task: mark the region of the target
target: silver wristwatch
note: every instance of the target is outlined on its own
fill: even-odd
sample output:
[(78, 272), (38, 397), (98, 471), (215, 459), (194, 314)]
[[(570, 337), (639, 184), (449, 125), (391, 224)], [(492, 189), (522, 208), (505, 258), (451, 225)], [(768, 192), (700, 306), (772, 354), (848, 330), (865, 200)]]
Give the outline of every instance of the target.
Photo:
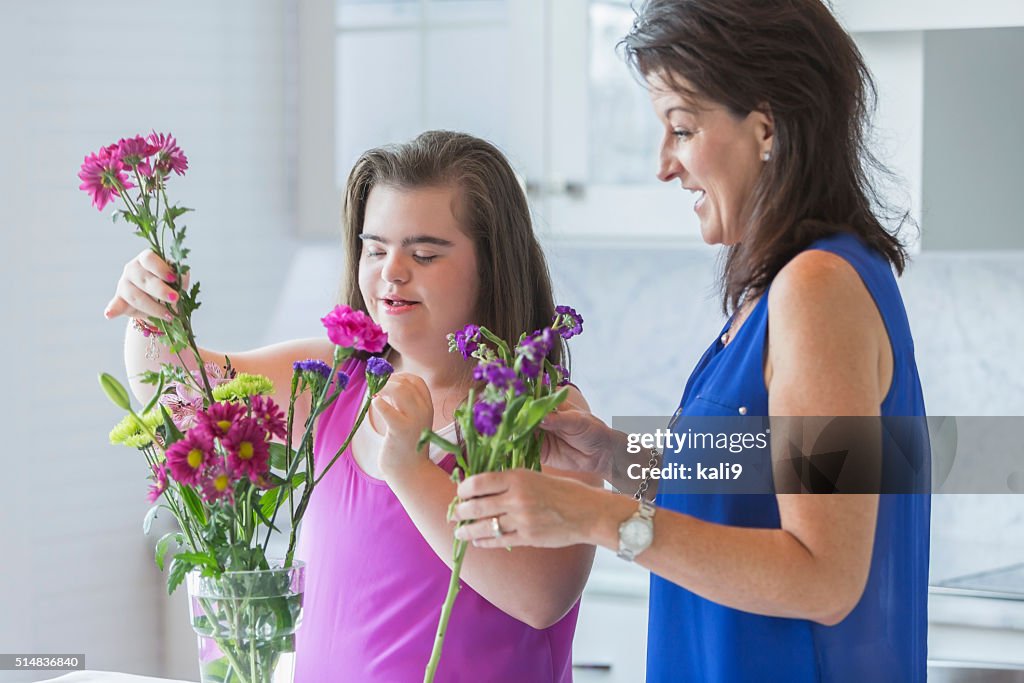
[(653, 520), (656, 508), (648, 502), (640, 500), (638, 510), (619, 525), (619, 548), (618, 557), (631, 562), (641, 553), (649, 547), (653, 541), (654, 529), (654, 524)]

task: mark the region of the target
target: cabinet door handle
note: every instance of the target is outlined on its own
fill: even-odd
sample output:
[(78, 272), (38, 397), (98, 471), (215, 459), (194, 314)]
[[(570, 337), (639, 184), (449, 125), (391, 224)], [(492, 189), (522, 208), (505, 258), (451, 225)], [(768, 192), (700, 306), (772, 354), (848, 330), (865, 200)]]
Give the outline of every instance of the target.
[(584, 662), (573, 662), (572, 669), (611, 672), (612, 670), (612, 664), (608, 663)]

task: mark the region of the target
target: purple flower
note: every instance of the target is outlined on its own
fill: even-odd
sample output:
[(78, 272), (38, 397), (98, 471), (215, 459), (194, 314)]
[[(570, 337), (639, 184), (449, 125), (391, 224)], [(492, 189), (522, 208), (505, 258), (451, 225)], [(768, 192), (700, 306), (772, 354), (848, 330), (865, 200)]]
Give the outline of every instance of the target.
[(550, 353), (555, 342), (555, 336), (551, 328), (544, 328), (522, 340), (516, 348), (516, 354), (520, 359), (519, 367), (524, 375), (535, 380), (543, 367), (544, 360)]
[(466, 359), (470, 358), (473, 352), (479, 348), (480, 334), (480, 328), (476, 325), (470, 324), (454, 334), (454, 346), (462, 355)]
[(503, 417), (505, 406), (504, 402), (493, 403), (481, 401), (474, 404), (473, 415), (473, 420), (475, 428), (481, 435), (492, 436), (496, 433)]
[(339, 391), (344, 391), (347, 387), (350, 380), (350, 376), (346, 373), (342, 371), (338, 371), (337, 376), (337, 384), (339, 388)]
[(558, 382), (559, 387), (567, 385), (570, 383), (570, 375), (569, 370), (562, 366), (558, 364), (554, 365), (554, 367), (559, 374), (561, 378)]
[(318, 374), (325, 379), (329, 378), (331, 373), (331, 366), (323, 361), (315, 359), (309, 359), (302, 361), (296, 361), (292, 364), (295, 372), (306, 372)]
[(556, 314), (553, 320), (553, 325), (564, 339), (568, 339), (583, 333), (583, 317), (571, 307), (560, 305), (555, 308)]
[(366, 366), (367, 373), (378, 376), (386, 376), (392, 374), (394, 371), (394, 367), (383, 358), (378, 356), (375, 356), (368, 359)]
[(492, 361), (477, 365), (473, 372), (473, 379), (477, 381), (485, 381), (489, 384), (500, 390), (506, 390), (513, 384), (516, 379), (516, 372), (500, 361)]

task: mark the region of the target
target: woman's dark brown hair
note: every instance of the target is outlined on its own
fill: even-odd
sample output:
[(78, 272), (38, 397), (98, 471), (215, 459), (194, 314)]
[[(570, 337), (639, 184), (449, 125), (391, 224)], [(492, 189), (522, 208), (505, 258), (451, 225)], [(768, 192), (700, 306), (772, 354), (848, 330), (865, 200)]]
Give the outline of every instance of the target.
[[(346, 249), (346, 270), (343, 301), (353, 309), (367, 311), (359, 287), (358, 276), (362, 231), (368, 197), (373, 188), (379, 185), (402, 189), (447, 186), (457, 189), (459, 199), (455, 214), (463, 230), (475, 245), (479, 282), (479, 294), (473, 322), (486, 327), (514, 347), (522, 332), (530, 332), (551, 324), (555, 312), (550, 276), (544, 255), (534, 233), (526, 197), (506, 157), (491, 143), (469, 135), (450, 131), (428, 131), (405, 143), (389, 145), (369, 150), (357, 160), (348, 178), (343, 211), (343, 237)], [(567, 356), (560, 337), (549, 358), (557, 364)]]
[[(837, 232), (853, 232), (886, 257), (899, 274), (906, 262), (906, 252), (896, 234), (908, 219), (908, 213), (890, 211), (871, 179), (893, 176), (867, 147), (866, 138), (877, 92), (857, 46), (820, 0), (647, 0), (639, 10), (632, 28), (621, 44), (631, 66), (640, 76), (658, 75), (685, 97), (702, 98), (722, 105), (740, 119), (755, 110), (769, 111), (775, 124), (770, 163), (766, 163), (748, 204), (749, 218), (742, 242), (728, 249), (722, 274), (723, 310), (735, 309), (744, 298), (762, 294), (787, 262), (816, 239)], [(896, 225), (891, 232), (884, 227), (878, 216)]]

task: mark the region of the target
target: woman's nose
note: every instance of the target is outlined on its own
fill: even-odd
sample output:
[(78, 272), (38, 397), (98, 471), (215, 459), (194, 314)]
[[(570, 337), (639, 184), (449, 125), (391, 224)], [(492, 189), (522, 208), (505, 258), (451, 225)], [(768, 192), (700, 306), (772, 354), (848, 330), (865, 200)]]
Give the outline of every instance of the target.
[(664, 182), (673, 180), (679, 177), (682, 171), (683, 167), (675, 153), (668, 146), (663, 144), (660, 151), (659, 162), (659, 168), (657, 174), (658, 179)]

